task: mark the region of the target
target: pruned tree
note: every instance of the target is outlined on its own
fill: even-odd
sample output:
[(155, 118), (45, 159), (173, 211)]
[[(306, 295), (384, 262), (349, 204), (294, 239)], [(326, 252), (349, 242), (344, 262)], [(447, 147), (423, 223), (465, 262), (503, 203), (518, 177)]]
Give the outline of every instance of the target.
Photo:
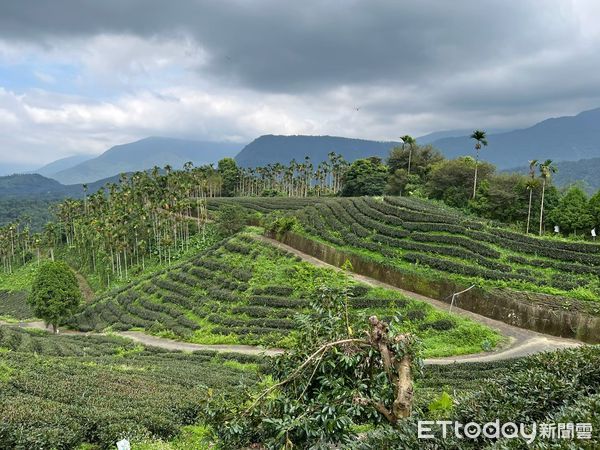
[(225, 404), (214, 398), (208, 414), (214, 424), (221, 442), (228, 448), (328, 448), (333, 445), (342, 447), (356, 439), (354, 429), (356, 425), (368, 423), (396, 427), (412, 414), (414, 389), (413, 382), (420, 369), (417, 341), (414, 336), (401, 330), (399, 321), (388, 324), (375, 316), (359, 317), (348, 308), (349, 292), (335, 288), (320, 288), (311, 304), (314, 313), (298, 316), (299, 332), (294, 348), (274, 360), (268, 372), (270, 376), (268, 388), (248, 391), (245, 398), (238, 398)]

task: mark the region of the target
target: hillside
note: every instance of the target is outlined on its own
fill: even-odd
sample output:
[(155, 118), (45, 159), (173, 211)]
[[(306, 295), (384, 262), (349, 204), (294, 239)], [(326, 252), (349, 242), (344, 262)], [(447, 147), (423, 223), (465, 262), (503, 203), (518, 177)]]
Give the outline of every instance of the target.
[[(576, 160), (600, 157), (600, 108), (592, 110), (585, 111), (575, 116), (571, 116), (547, 119), (531, 127), (498, 134), (491, 133), (488, 137), (489, 146), (482, 150), (482, 158), (504, 169), (523, 166), (528, 160), (535, 159), (543, 160), (550, 159), (557, 161)], [(451, 137), (435, 140), (432, 144), (443, 152), (446, 157), (453, 158), (463, 155), (474, 155), (473, 142), (467, 135), (462, 137)]]
[(69, 188), (63, 185), (57, 181), (38, 174), (18, 174), (0, 177), (0, 198), (13, 197), (35, 196), (38, 197), (60, 197), (69, 192)]
[(372, 156), (378, 156), (382, 158), (387, 158), (391, 149), (400, 144), (396, 142), (384, 142), (329, 136), (298, 136), (264, 135), (256, 139), (245, 147), (235, 158), (239, 165), (245, 167), (256, 167), (276, 163), (287, 164), (294, 159), (299, 162), (303, 161), (305, 156), (309, 156), (312, 161), (317, 164), (328, 159), (328, 153), (333, 152), (343, 155), (346, 160), (351, 162), (357, 159)]
[(519, 290), (594, 299), (599, 297), (597, 282), (600, 272), (600, 245), (589, 243), (552, 240), (523, 235), (465, 215), (454, 209), (439, 206), (433, 202), (406, 197), (386, 197), (382, 200), (366, 198), (326, 200), (296, 212), (307, 234), (342, 248), (353, 248), (371, 254), (378, 260), (384, 259), (391, 265), (418, 272), (426, 268), (426, 272), (448, 275), (470, 282), (502, 287), (509, 286)]
[[(19, 174), (0, 177), (0, 198), (5, 199), (48, 199), (59, 200), (67, 197), (82, 198), (84, 192), (82, 184), (64, 185), (53, 179), (37, 174)], [(88, 193), (91, 194), (96, 192), (107, 183), (118, 182), (119, 176), (117, 175), (109, 178), (99, 180), (88, 184)]]
[(150, 169), (156, 166), (162, 167), (169, 165), (175, 169), (183, 167), (186, 162), (191, 161), (197, 166), (216, 162), (224, 157), (232, 157), (242, 148), (241, 144), (196, 141), (159, 137), (150, 137), (138, 141), (113, 147), (99, 156), (54, 174), (53, 178), (63, 184), (75, 184), (88, 183), (123, 173), (132, 172)]
[[(111, 292), (89, 305), (71, 321), (70, 325), (83, 331), (143, 329), (150, 333), (169, 336), (205, 344), (259, 344), (279, 347), (289, 345), (289, 337), (296, 327), (294, 315), (309, 311), (310, 300), (318, 296), (320, 286), (348, 288), (354, 294), (348, 305), (351, 321), (360, 321), (372, 314), (387, 317), (399, 312), (406, 313), (408, 320), (419, 327), (418, 335), (422, 339), (426, 356), (443, 356), (481, 351), (484, 340), (496, 343), (499, 337), (494, 332), (469, 320), (438, 311), (425, 303), (406, 298), (396, 292), (357, 284), (344, 274), (331, 269), (319, 268), (298, 260), (291, 254), (253, 238), (252, 234), (244, 233), (227, 240), (177, 266), (162, 271), (119, 290)], [(462, 338), (476, 332), (477, 338)], [(440, 335), (445, 336), (447, 341), (440, 340)]]

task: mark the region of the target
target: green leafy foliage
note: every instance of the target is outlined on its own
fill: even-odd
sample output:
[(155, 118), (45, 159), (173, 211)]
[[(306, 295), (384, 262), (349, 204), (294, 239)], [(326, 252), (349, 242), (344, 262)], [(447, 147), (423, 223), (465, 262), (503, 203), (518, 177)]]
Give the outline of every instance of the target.
[(561, 231), (565, 234), (575, 233), (584, 231), (587, 234), (594, 224), (590, 209), (588, 202), (587, 196), (584, 191), (577, 187), (572, 187), (561, 198), (557, 206), (549, 215), (549, 221), (553, 224), (559, 225)]
[(126, 339), (108, 336), (73, 336), (31, 332), (3, 326), (0, 330), (0, 347), (4, 349), (0, 366), (0, 448), (76, 448), (83, 443), (93, 444), (103, 448), (113, 448), (118, 440), (126, 438), (135, 444), (152, 439), (171, 439), (179, 433), (180, 427), (193, 424), (201, 417), (206, 402), (216, 389), (224, 398), (235, 399), (237, 389), (257, 381), (256, 364), (261, 362), (260, 358), (233, 354), (218, 355), (214, 352), (199, 352), (187, 354), (140, 347)]
[(0, 315), (9, 318), (13, 318), (19, 320), (30, 319), (34, 317), (34, 314), (27, 301), (28, 293), (24, 291), (18, 291), (14, 292), (6, 291), (0, 291)]
[(75, 312), (82, 300), (82, 296), (77, 279), (71, 269), (63, 262), (46, 261), (39, 269), (30, 294), (28, 300), (36, 317), (43, 319), (46, 323), (51, 324), (56, 331), (57, 326)]
[[(272, 377), (271, 387), (259, 394), (256, 390), (247, 391), (243, 401), (235, 405), (218, 402), (213, 406), (214, 415), (211, 419), (220, 441), (228, 448), (240, 448), (260, 444), (270, 448), (305, 448), (326, 449), (333, 445), (347, 446), (357, 438), (353, 429), (357, 424), (380, 424), (384, 417), (371, 405), (371, 400), (391, 409), (395, 391), (391, 377), (386, 376), (384, 357), (363, 337), (367, 329), (361, 328), (353, 332), (350, 326), (347, 291), (322, 287), (316, 294), (311, 303), (313, 313), (298, 317), (300, 330), (297, 344), (293, 350), (276, 359), (269, 373)], [(395, 331), (391, 330), (390, 341), (398, 358), (408, 357), (413, 363), (412, 373), (419, 372), (418, 346), (415, 342), (394, 340)]]
[(347, 196), (381, 195), (385, 189), (388, 173), (388, 169), (382, 162), (380, 158), (373, 157), (354, 161), (350, 166), (344, 176), (344, 186), (340, 195)]
[[(322, 240), (346, 251), (350, 250), (384, 265), (427, 276), (449, 274), (462, 283), (504, 287), (509, 286), (515, 289), (565, 295), (583, 300), (597, 299), (600, 293), (598, 278), (600, 271), (600, 246), (588, 243), (530, 237), (473, 217), (430, 201), (421, 200), (413, 197), (385, 197), (382, 201), (374, 198), (326, 199), (295, 213), (301, 223), (306, 236)], [(587, 293), (583, 295), (582, 287)]]

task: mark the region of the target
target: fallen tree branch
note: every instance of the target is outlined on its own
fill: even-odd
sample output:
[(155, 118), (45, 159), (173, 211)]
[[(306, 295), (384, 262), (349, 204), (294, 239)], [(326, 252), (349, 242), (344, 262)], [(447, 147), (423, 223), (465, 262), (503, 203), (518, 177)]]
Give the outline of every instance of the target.
[(286, 384), (296, 378), (309, 364), (313, 359), (335, 346), (344, 344), (355, 343), (370, 344), (363, 339), (355, 339), (349, 339), (341, 340), (325, 344), (321, 347), (305, 360), (303, 364), (296, 369), (289, 377), (265, 390), (245, 412), (245, 414), (249, 413), (259, 402), (264, 397), (277, 388)]

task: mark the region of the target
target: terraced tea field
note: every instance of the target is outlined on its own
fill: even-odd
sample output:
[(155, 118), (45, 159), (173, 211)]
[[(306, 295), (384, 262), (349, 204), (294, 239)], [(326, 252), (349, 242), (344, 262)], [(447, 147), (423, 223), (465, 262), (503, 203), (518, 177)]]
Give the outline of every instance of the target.
[(375, 260), (413, 272), (425, 272), (440, 277), (450, 276), (454, 279), (485, 286), (511, 287), (520, 290), (546, 293), (584, 300), (598, 300), (600, 296), (600, 245), (552, 239), (544, 239), (523, 235), (492, 224), (470, 218), (451, 209), (439, 207), (433, 203), (405, 197), (387, 197), (382, 199), (376, 198), (355, 198), (324, 200), (293, 213), (300, 219), (303, 235), (323, 241), (336, 247), (357, 252)]
[(260, 197), (243, 197), (231, 198), (223, 197), (221, 198), (211, 198), (207, 199), (207, 206), (209, 211), (216, 211), (224, 205), (234, 205), (239, 206), (248, 212), (266, 214), (276, 211), (294, 211), (314, 204), (315, 198), (283, 197), (262, 198)]
[(97, 299), (71, 320), (68, 325), (83, 331), (124, 330), (142, 330), (156, 335), (205, 344), (246, 344), (287, 347), (293, 342), (296, 314), (310, 311), (308, 299), (315, 299), (321, 286), (345, 288), (349, 295), (349, 311), (353, 321), (362, 323), (372, 314), (387, 318), (398, 316), (404, 328), (416, 332), (424, 342), (425, 355), (429, 357), (473, 353), (493, 347), (500, 339), (498, 334), (483, 326), (466, 319), (437, 310), (429, 305), (404, 297), (393, 291), (361, 285), (353, 281), (346, 274), (330, 269), (315, 267), (282, 250), (255, 239), (250, 232), (236, 236), (182, 264)]
[(31, 318), (34, 316), (27, 302), (27, 297), (28, 293), (25, 291), (0, 291), (0, 317), (6, 317), (12, 319), (22, 320)]
[(82, 443), (95, 444), (102, 448), (114, 448), (116, 441), (124, 436), (138, 443), (144, 440), (169, 439), (176, 435), (183, 426), (197, 424), (211, 389), (235, 399), (236, 389), (257, 382), (260, 359), (239, 355), (218, 355), (211, 352), (179, 353), (146, 348), (119, 337), (79, 336), (56, 336), (43, 332), (0, 326), (0, 448), (77, 448)]

